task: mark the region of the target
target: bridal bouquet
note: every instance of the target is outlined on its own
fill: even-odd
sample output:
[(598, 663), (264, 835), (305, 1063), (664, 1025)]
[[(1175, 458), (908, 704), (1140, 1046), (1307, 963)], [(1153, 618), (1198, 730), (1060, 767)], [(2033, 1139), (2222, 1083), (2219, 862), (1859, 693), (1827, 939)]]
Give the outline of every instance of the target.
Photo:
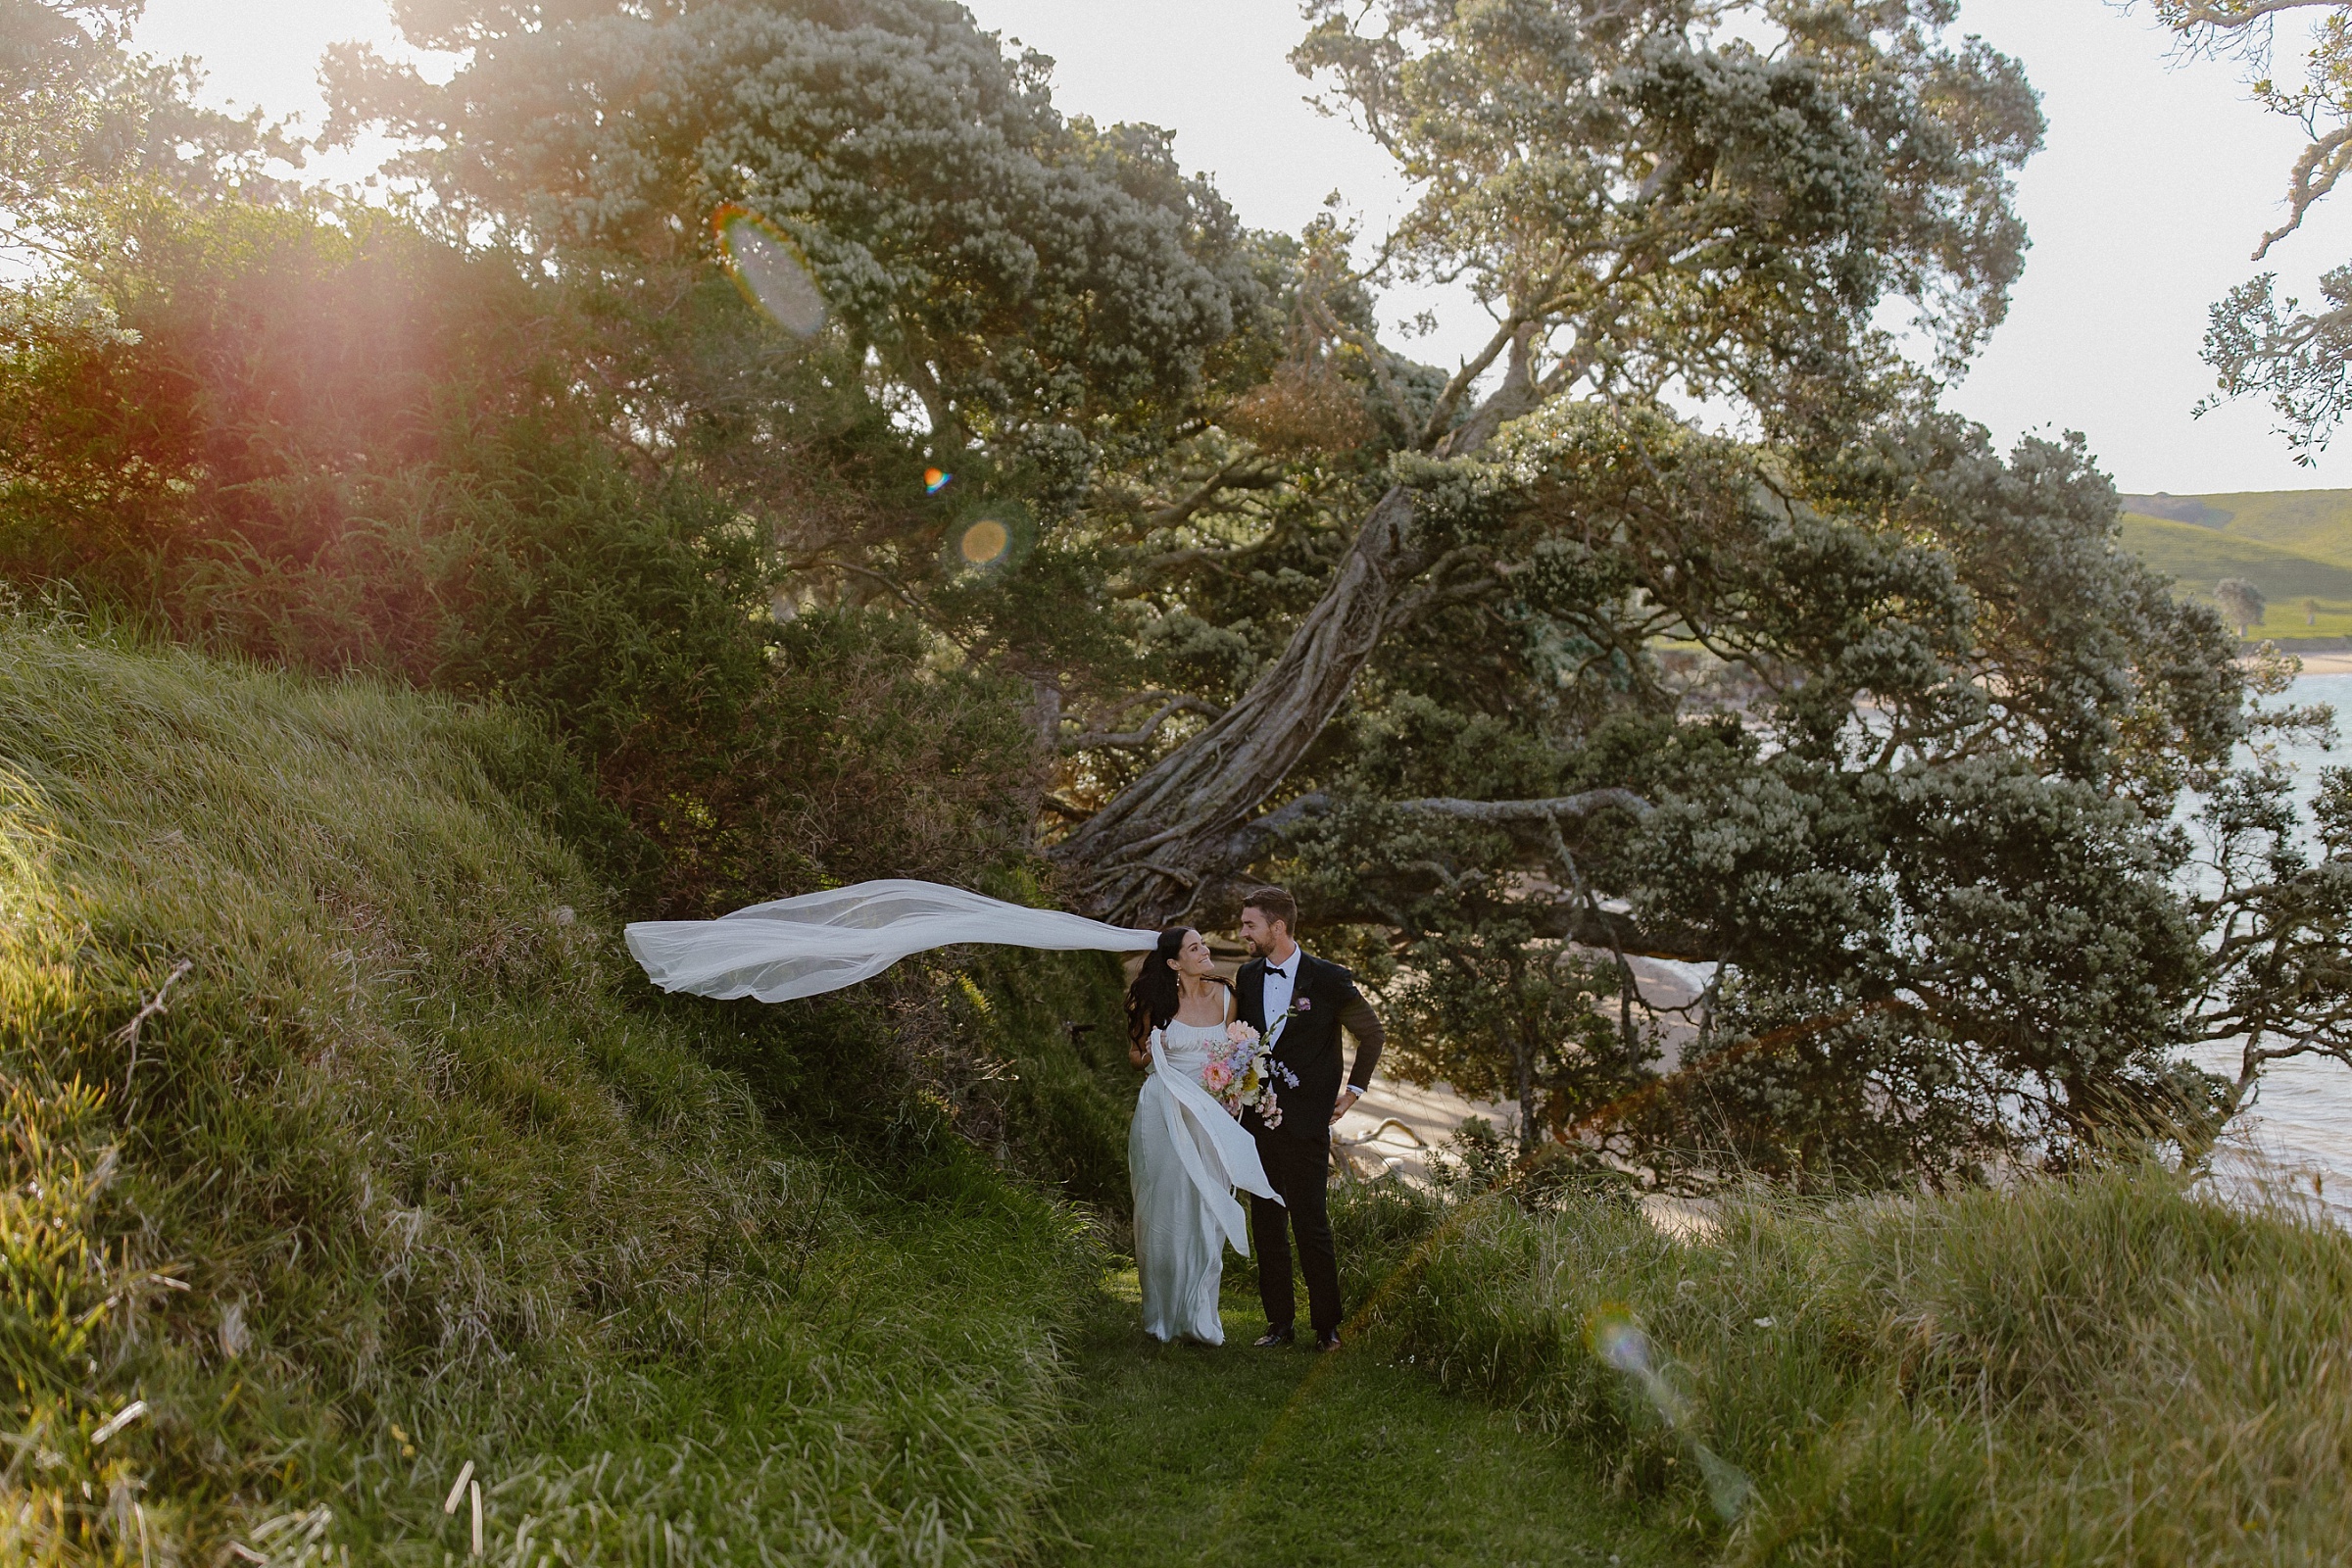
[(1270, 1047), (1253, 1028), (1238, 1020), (1228, 1024), (1224, 1042), (1213, 1050), (1200, 1076), (1200, 1085), (1238, 1119), (1248, 1109), (1255, 1108), (1266, 1127), (1278, 1126), (1282, 1116), (1276, 1097), (1275, 1067)]

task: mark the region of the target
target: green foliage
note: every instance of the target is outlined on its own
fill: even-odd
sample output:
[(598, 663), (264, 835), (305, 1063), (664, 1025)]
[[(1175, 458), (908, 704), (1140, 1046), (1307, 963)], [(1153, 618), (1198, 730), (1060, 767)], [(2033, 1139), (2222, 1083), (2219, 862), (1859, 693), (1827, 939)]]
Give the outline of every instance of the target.
[(1463, 710), (1424, 692), (1396, 691), (1347, 726), (1346, 801), (1295, 841), (1296, 865), (1284, 870), (1319, 925), (1348, 916), (1381, 922), (1377, 931), (1337, 938), (1363, 977), (1382, 983), (1392, 1036), (1382, 1070), (1423, 1084), (1444, 1080), (1470, 1098), (1517, 1102), (1523, 1152), (1625, 1094), (1646, 1078), (1655, 1046), (1643, 1031), (1623, 1028), (1613, 1002), (1625, 992), (1608, 954), (1577, 950), (1559, 937), (1557, 888), (1517, 875), (1512, 829), (1404, 812), (1381, 804), (1381, 797), (1451, 794), (1509, 799), (1551, 795), (1559, 784), (1560, 759), (1506, 714)]
[[(2012, 765), (1965, 764), (1855, 778), (1786, 766), (1724, 797), (1666, 808), (1647, 844), (1658, 904), (1684, 918), (1730, 936), (1742, 956), (1713, 1036), (1688, 1056), (1687, 1079), (1645, 1108), (1673, 1119), (1645, 1136), (1696, 1148), (1723, 1141), (1738, 1163), (1766, 1174), (1792, 1174), (1817, 1166), (1884, 1174), (2019, 1156), (2063, 1162), (2113, 1124), (2197, 1127), (2207, 1096), (2201, 1076), (2173, 1065), (2203, 963), (2154, 837), (2136, 811), (2079, 785), (2045, 783)], [(1669, 884), (1667, 867), (1693, 874)]]
[(281, 127), (266, 124), (258, 109), (241, 120), (196, 105), (192, 94), (201, 77), (192, 61), (163, 62), (130, 53), (129, 38), (145, 0), (15, 0), (0, 9), (0, 252), (18, 263), (78, 252), (105, 241), (124, 207), (149, 194), (217, 195), (236, 188), (267, 195), (274, 188), (263, 172), (269, 161), (297, 153)]
[(1532, 1152), (1538, 1140), (1602, 1110), (1642, 1083), (1657, 1052), (1641, 1031), (1620, 1031), (1605, 1004), (1622, 991), (1619, 973), (1603, 958), (1580, 955), (1560, 941), (1536, 938), (1529, 922), (1469, 897), (1446, 924), (1424, 931), (1400, 958), (1406, 977), (1390, 989), (1397, 1023), (1415, 1045), (1398, 1068), (1425, 1083), (1442, 1079), (1466, 1096), (1518, 1103), (1522, 1152)]
[[(1320, 4), (1295, 61), (1393, 154), (1416, 200), (1363, 280), (1416, 276), (1467, 282), (1496, 317), (1494, 335), (1422, 405), (1365, 328), (1338, 309), (1310, 256), (1299, 271), (1294, 357), (1270, 385), (1326, 385), (1360, 368), (1388, 411), (1427, 410), (1351, 457), (1280, 462), (1230, 443), (1251, 420), (1201, 434), (1181, 488), (1171, 474), (1120, 595), (1181, 651), (1220, 653), (1213, 670), (1148, 667), (1152, 685), (1210, 721), (1159, 737), (1102, 722), (1094, 749), (1145, 752), (1076, 769), (1077, 807), (1097, 808), (1055, 851), (1092, 906), (1129, 918), (1218, 917), (1284, 819), (1257, 820), (1262, 805), (1313, 789), (1315, 742), (1388, 658), (1451, 667), (1493, 707), (1548, 705), (1549, 691), (1518, 687), (1506, 628), (1532, 616), (1516, 592), (1536, 540), (1498, 506), (1451, 505), (1446, 492), (1498, 499), (1478, 467), (1513, 424), (1674, 420), (1663, 402), (1688, 391), (1730, 398), (1799, 461), (1877, 437), (1929, 404), (1927, 386), (1874, 323), (1880, 306), (1906, 297), (1956, 357), (1998, 318), (2023, 238), (2009, 206), (2009, 173), (2039, 139), (2039, 118), (2016, 66), (1974, 41), (1947, 40), (1948, 5), (1465, 5), (1415, 0), (1358, 8)], [(1728, 497), (1678, 496), (1662, 505), (1720, 514)], [(1132, 686), (1103, 705), (1116, 714), (1150, 712)]]
[[(308, 669), (371, 671), (525, 710), (542, 725), (481, 725), (473, 734), (488, 774), (577, 848), (638, 916), (706, 915), (808, 888), (877, 876), (1018, 882), (1038, 781), (1026, 689), (984, 666), (946, 664), (918, 627), (867, 609), (813, 606), (780, 622), (770, 612), (772, 540), (692, 465), (648, 470), (606, 438), (607, 406), (564, 380), (566, 356), (600, 353), (597, 318), (562, 287), (529, 284), (497, 255), (462, 255), (394, 220), (362, 218), (341, 228), (308, 217), (235, 207), (157, 218), (135, 261), (104, 274), (133, 329), (11, 362), (1, 379), (16, 433), (4, 528), (10, 575), (33, 586), (64, 579), (89, 601), (128, 607), (191, 639)], [(1023, 1015), (1015, 1053), (954, 1047), (955, 984), (934, 972), (817, 1012), (863, 1053), (818, 1098), (853, 1124), (919, 1090), (1016, 1163), (1032, 1150), (1001, 1134), (1006, 1113), (1038, 1136), (1035, 1164), (1104, 1203), (1123, 1203), (1123, 1150), (1101, 1087), (1058, 1053), (1027, 1050), (1064, 1020)], [(873, 432), (858, 426), (803, 452), (803, 497), (857, 470)], [(1007, 1054), (1033, 1062), (1033, 1073), (999, 1072)]]
[[(2352, 771), (2324, 768), (2308, 815), (2293, 805), (2290, 779), (2275, 760), (2265, 759), (2217, 782), (2199, 803), (2194, 821), (2204, 871), (2189, 904), (2209, 959), (2193, 1022), (2196, 1038), (2234, 1044), (2240, 1066), (2222, 1102), (2233, 1111), (2243, 1104), (2266, 1062), (2299, 1056), (2328, 1058), (2352, 1068), (2352, 964), (2345, 959), (2352, 929)], [(2275, 715), (2333, 733), (2326, 710)]]
[[(1944, 414), (1877, 322), (1902, 297), (1956, 366), (1998, 318), (2024, 245), (2008, 182), (2041, 128), (2020, 70), (1918, 4), (1317, 7), (1296, 62), (1390, 146), (1416, 200), (1368, 274), (1335, 220), (1293, 239), (1246, 234), (1155, 131), (1059, 118), (1045, 69), (932, 0), (640, 7), (599, 1), (545, 16), (483, 3), (404, 10), (411, 40), (466, 55), (443, 85), (351, 49), (332, 64), (338, 130), (392, 129), (432, 219), (261, 210), (211, 187), (133, 203), (41, 293), (11, 293), (14, 349), (0, 365), (0, 561), (11, 577), (130, 607), (179, 635), (302, 667), (368, 670), (529, 710), (585, 774), (499, 752), (484, 762), (646, 914), (704, 914), (837, 880), (907, 874), (1084, 902), (1165, 899), (1208, 921), (1244, 870), (1292, 873), (1413, 1026), (1397, 1064), (1516, 1097), (1529, 1139), (1621, 1106), (1613, 1137), (1788, 1172), (1964, 1173), (1993, 1155), (2061, 1161), (2113, 1117), (2202, 1116), (2208, 1089), (2167, 1066), (2212, 976), (2176, 886), (2175, 800), (2220, 770), (2246, 726), (2232, 640), (2116, 548), (2113, 490), (2074, 438), (2008, 453)], [(860, 1043), (838, 1106), (902, 1090), (1098, 1197), (1117, 1188), (1093, 1069), (1012, 1075), (955, 1037), (958, 993), (913, 976), (822, 1015)], [(833, 318), (809, 336), (763, 321), (722, 276), (706, 220), (721, 201), (754, 208), (808, 251)], [(1489, 348), (1452, 378), (1382, 346), (1377, 284), (1464, 276), (1501, 318)], [(1655, 1094), (1624, 950), (1716, 960), (1694, 1070)], [(1481, 818), (1454, 806), (1610, 790), (1659, 808)], [(1668, 406), (1687, 392), (1729, 395), (1754, 416), (1752, 441), (1703, 436)], [(1018, 537), (998, 562), (968, 562), (954, 542), (980, 519)], [(1035, 883), (1040, 826), (1065, 880)]]
[[(793, 1057), (801, 1081), (856, 1080), (858, 1062), (821, 1017), (781, 1028), (775, 1010), (646, 1003), (607, 906), (574, 861), (487, 782), (476, 759), (514, 752), (514, 721), (353, 679), (326, 686), (98, 640), (16, 617), (0, 626), (0, 752), (8, 758), (0, 896), (0, 1053), (5, 1054), (0, 1348), (11, 1384), (5, 1547), (12, 1560), (84, 1562), (220, 1555), (234, 1539), (297, 1562), (339, 1548), (400, 1562), (465, 1552), (468, 1520), (439, 1506), (466, 1459), (483, 1480), (490, 1560), (758, 1561), (771, 1547), (819, 1561), (992, 1561), (1032, 1537), (1060, 1389), (1052, 1343), (1096, 1269), (1070, 1214), (1003, 1181), (942, 1128), (868, 1093), (838, 1117), (888, 1162), (861, 1166), (830, 1139), (821, 1111), (710, 1062)], [(141, 1398), (148, 1410), (96, 1444), (101, 1424)]]
[(1183, 178), (1161, 131), (1066, 122), (1050, 104), (1042, 57), (1010, 57), (959, 8), (928, 0), (859, 0), (856, 5), (715, 5), (648, 14), (624, 4), (577, 6), (551, 21), (502, 4), (441, 6), (402, 17), (413, 43), (467, 51), (467, 65), (443, 86), (356, 47), (338, 52), (330, 69), (338, 126), (380, 125), (442, 150), (413, 152), (405, 162), (456, 215), (492, 221), (540, 248), (595, 266), (598, 251), (662, 261), (693, 253), (714, 208), (739, 202), (776, 222), (803, 246), (858, 352), (874, 348), (926, 417), (940, 458), (959, 463), (969, 434), (989, 443), (997, 462), (1039, 468), (1049, 485), (1079, 483), (1096, 427), (1154, 417), (1158, 401), (1186, 393), (1255, 289), (1231, 212), (1204, 184)]
[(2237, 625), (2242, 636), (2263, 619), (2267, 606), (2261, 589), (2251, 581), (2237, 577), (2226, 577), (2217, 583), (2214, 593), (2215, 600), (2227, 617)]
[[(2352, 394), (2352, 267), (2339, 265), (2321, 273), (2319, 308), (2275, 294), (2276, 273), (2264, 272), (2231, 290), (2212, 308), (2203, 358), (2219, 372), (2220, 391), (2199, 409), (2230, 398), (2266, 394), (2281, 421), (2278, 428), (2300, 464), (2310, 466), (2328, 443)], [(2283, 7), (2255, 0), (2152, 0), (2153, 13), (2192, 50), (2239, 56), (2246, 64), (2254, 100), (2270, 112), (2289, 117), (2310, 139), (2288, 173), (2285, 222), (2262, 236), (2253, 254), (2257, 264), (2300, 228), (2312, 208), (2331, 194), (2343, 171), (2347, 127), (2352, 122), (2352, 12), (2339, 0), (2314, 0), (2293, 9), (2320, 12), (2308, 30), (2300, 81), (2281, 80), (2274, 72), (2275, 17)]]
[[(1734, 1398), (1758, 1341), (1657, 1286), (1693, 1251), (1637, 1227), (1610, 1155), (1693, 1184), (1739, 1172), (1905, 1187), (2083, 1161), (2118, 1125), (2193, 1147), (2272, 1050), (2342, 1052), (2348, 797), (2333, 785), (2304, 845), (2271, 776), (2227, 773), (2254, 687), (2224, 625), (2117, 548), (2115, 493), (2075, 437), (2001, 453), (1947, 415), (1877, 323), (1905, 298), (1953, 368), (1998, 320), (2024, 246), (2008, 183), (2041, 126), (2017, 66), (1948, 29), (1949, 4), (1318, 5), (1297, 59), (1396, 154), (1415, 204), (1368, 275), (1334, 220), (1293, 238), (1247, 234), (1156, 131), (1061, 119), (1045, 70), (935, 0), (526, 7), (406, 6), (409, 36), (464, 57), (440, 86), (351, 49), (331, 66), (338, 128), (400, 135), (427, 219), (265, 207), (259, 125), (189, 127), (184, 75), (125, 59), (121, 6), (7, 10), (8, 216), (60, 239), (44, 277), (0, 293), (0, 573), (279, 674), (10, 622), (0, 671), (7, 832), (0, 1351), (17, 1383), (11, 1549), (62, 1561), (245, 1544), (293, 1562), (338, 1547), (424, 1562), (468, 1544), (440, 1500), (464, 1458), (482, 1474), (496, 1557), (977, 1561), (1030, 1549), (1069, 1310), (1094, 1260), (1071, 1214), (1002, 1177), (1025, 1171), (1115, 1217), (1125, 1194), (1115, 965), (987, 953), (913, 960), (858, 993), (776, 1010), (647, 997), (612, 941), (620, 915), (696, 915), (864, 876), (918, 875), (1048, 903), (1035, 838), (1047, 815), (1202, 908), (1252, 864), (1298, 882), (1317, 932), (1390, 989), (1399, 1068), (1521, 1102), (1523, 1149), (1463, 1145), (1461, 1191), (1506, 1181), (1510, 1211), (1371, 1186), (1339, 1205), (1355, 1289), (1456, 1379), (1469, 1368), (1680, 1509), (1764, 1488), (1732, 1547), (1799, 1557), (1911, 1529), (2027, 1556), (2108, 1527), (2070, 1499), (2162, 1484), (2218, 1519), (2240, 1494), (2098, 1428), (2153, 1429), (2147, 1387), (2201, 1386), (2224, 1353), (2305, 1354), (2242, 1289), (2239, 1255), (2342, 1272), (2302, 1231), (2193, 1210), (2152, 1176), (1838, 1216), (1796, 1204), (1728, 1209), (1716, 1272), (1835, 1327)], [(757, 210), (808, 251), (831, 318), (806, 337), (761, 318), (719, 270), (707, 220), (721, 201)], [(1499, 317), (1492, 344), (1453, 377), (1380, 343), (1380, 283), (1459, 275)], [(1660, 1081), (1621, 954), (1636, 948), (1717, 963), (1682, 1071)], [(1649, 1367), (1642, 1405), (1576, 1335), (1615, 1269), (1646, 1331), (1706, 1376)], [(2084, 1310), (2078, 1365), (2034, 1361), (2012, 1279), (2173, 1332), (2120, 1351)], [(2222, 885), (2184, 899), (2181, 793), (2199, 791)], [(2250, 1031), (2235, 1092), (2175, 1064), (2183, 1042)], [(1668, 406), (1689, 391), (1740, 402), (1757, 438), (1708, 437)], [(1996, 1517), (1978, 1450), (2049, 1479)], [(2326, 1486), (2265, 1527), (2326, 1537)], [(993, 563), (956, 547), (983, 519), (1016, 540)]]
[[(2202, 1126), (2211, 1086), (2172, 1065), (2205, 977), (2205, 959), (2172, 878), (2182, 853), (2164, 817), (2181, 786), (2213, 779), (2244, 727), (2232, 638), (2115, 546), (2112, 492), (2077, 444), (2025, 443), (2004, 463), (1978, 430), (1929, 418), (1812, 463), (1690, 431), (1658, 415), (1554, 405), (1508, 425), (1481, 457), (1415, 470), (1422, 515), (1487, 550), (1507, 589), (1376, 665), (1382, 678), (1315, 760), (1332, 800), (1284, 845), (1326, 918), (1377, 922), (1419, 1028), (1403, 1059), (1547, 1106), (1544, 1123), (1607, 1135), (1623, 1154), (1690, 1171), (1954, 1172), (1997, 1158), (2061, 1161), (2115, 1118)], [(1680, 953), (1725, 964), (1676, 1077), (1644, 1094), (1648, 1053), (1610, 950)], [(1446, 801), (1546, 800), (1602, 786), (1630, 789), (1657, 807), (1643, 821), (1616, 811), (1483, 820)]]
[[(1090, 955), (1049, 957), (1028, 952), (983, 949), (965, 955), (958, 966), (967, 995), (981, 1003), (987, 1047), (1009, 1070), (984, 1087), (987, 1109), (996, 1119), (986, 1134), (1002, 1158), (1115, 1222), (1127, 1214), (1132, 1202), (1126, 1159), (1128, 1123), (1139, 1082), (1124, 1051), (1124, 970), (1115, 956)], [(998, 891), (1038, 897), (1035, 887)]]
[(593, 334), (561, 288), (529, 285), (497, 256), (464, 256), (394, 220), (363, 218), (341, 228), (299, 215), (233, 208), (156, 221), (134, 265), (110, 278), (133, 340), (58, 347), (0, 369), (0, 402), (16, 439), (0, 537), (7, 571), (23, 582), (67, 578), (89, 597), (131, 605), (195, 639), (312, 669), (370, 669), (465, 696), (496, 697), (540, 714), (591, 768), (604, 806), (564, 819), (643, 913), (708, 914), (817, 884), (878, 874), (964, 877), (1020, 856), (1035, 766), (1021, 692), (984, 669), (927, 669), (930, 646), (914, 628), (866, 612), (816, 610), (781, 627), (768, 615), (772, 548), (758, 525), (689, 468), (646, 471), (605, 439), (602, 405), (565, 384), (562, 351)]
[[(1161, 462), (1169, 446), (1272, 366), (1296, 246), (1244, 231), (1211, 186), (1182, 174), (1164, 131), (1064, 119), (1052, 105), (1042, 57), (1007, 52), (961, 9), (929, 0), (863, 0), (852, 5), (727, 3), (658, 12), (594, 3), (546, 19), (498, 5), (438, 7), (402, 16), (412, 42), (466, 49), (467, 67), (438, 86), (358, 49), (337, 52), (327, 67), (338, 131), (375, 124), (406, 139), (402, 168), (431, 189), (437, 209), (506, 237), (603, 315), (611, 345), (596, 380), (613, 391), (612, 434), (657, 433), (655, 461), (691, 473), (770, 529), (790, 571), (788, 601), (891, 605), (912, 611), (934, 635), (1052, 691), (1072, 671), (1119, 670), (1132, 657), (1103, 619), (1105, 542), (1100, 518), (1076, 516)], [(831, 312), (830, 325), (806, 341), (760, 323), (726, 299), (681, 312), (715, 277), (709, 220), (721, 203), (746, 206), (786, 230), (807, 254)], [(952, 544), (957, 525), (1008, 508), (1031, 518), (1018, 558), (967, 572)], [(942, 496), (925, 498), (920, 477), (931, 464), (955, 475)]]
[(1953, 49), (1938, 36), (1948, 9), (1933, 4), (1731, 7), (1733, 18), (1673, 0), (1623, 7), (1461, 5), (1452, 0), (1400, 0), (1368, 8), (1313, 4), (1314, 27), (1293, 56), (1389, 148), (1420, 198), (1395, 239), (1407, 266), (1425, 274), (1467, 274), (1509, 326), (1570, 324), (1576, 336), (1557, 383), (1640, 395), (1679, 376), (1701, 392), (1720, 387), (1766, 409), (1792, 413), (1789, 385), (1768, 385), (1774, 373), (1848, 374), (1873, 354), (1864, 302), (1908, 295), (1958, 359), (1999, 319), (2022, 259), (2023, 229), (2008, 206), (2011, 171), (2039, 144), (2042, 122), (2018, 67), (1973, 38)]
[[(1502, 1403), (1740, 1563), (2266, 1562), (2325, 1560), (2352, 1526), (2342, 1454), (2351, 1438), (2331, 1360), (2345, 1332), (2352, 1245), (2338, 1229), (2283, 1213), (2244, 1213), (2188, 1194), (2178, 1175), (2131, 1168), (1953, 1197), (1801, 1202), (1753, 1194), (1727, 1200), (1705, 1228), (1678, 1239), (1625, 1205), (1578, 1200), (1536, 1213), (1497, 1197), (1454, 1210), (1427, 1239), (1411, 1280), (1382, 1298), (1377, 1317), (1397, 1350), (1445, 1382)], [(1746, 1493), (1728, 1530), (1719, 1504)]]

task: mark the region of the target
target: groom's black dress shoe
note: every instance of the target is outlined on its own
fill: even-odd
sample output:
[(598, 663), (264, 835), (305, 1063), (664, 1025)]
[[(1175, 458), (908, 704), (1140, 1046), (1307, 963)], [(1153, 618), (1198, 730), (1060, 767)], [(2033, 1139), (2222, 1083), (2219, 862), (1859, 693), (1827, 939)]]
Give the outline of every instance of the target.
[(1318, 1351), (1328, 1351), (1338, 1349), (1341, 1345), (1340, 1335), (1335, 1331), (1318, 1334), (1315, 1347)]
[(1286, 1347), (1295, 1343), (1296, 1336), (1294, 1329), (1285, 1329), (1270, 1330), (1253, 1342), (1253, 1348), (1266, 1348)]

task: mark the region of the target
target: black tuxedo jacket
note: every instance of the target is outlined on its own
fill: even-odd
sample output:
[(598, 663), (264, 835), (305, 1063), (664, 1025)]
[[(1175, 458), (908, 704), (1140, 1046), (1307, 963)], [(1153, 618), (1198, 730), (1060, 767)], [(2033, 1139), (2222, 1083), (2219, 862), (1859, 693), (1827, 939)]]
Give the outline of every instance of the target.
[[(1354, 1034), (1358, 1043), (1351, 1073), (1346, 1075), (1359, 1093), (1368, 1084), (1386, 1039), (1376, 1015), (1357, 990), (1348, 969), (1301, 953), (1297, 956), (1299, 968), (1293, 991), (1292, 1012), (1273, 1050), (1274, 1060), (1298, 1079), (1296, 1085), (1278, 1079), (1277, 1098), (1283, 1114), (1278, 1128), (1265, 1128), (1254, 1111), (1245, 1113), (1245, 1123), (1254, 1135), (1329, 1143), (1331, 1116), (1343, 1084), (1342, 1030)], [(1264, 1009), (1266, 961), (1259, 957), (1244, 965), (1237, 978), (1239, 1016), (1262, 1034), (1270, 1031)]]

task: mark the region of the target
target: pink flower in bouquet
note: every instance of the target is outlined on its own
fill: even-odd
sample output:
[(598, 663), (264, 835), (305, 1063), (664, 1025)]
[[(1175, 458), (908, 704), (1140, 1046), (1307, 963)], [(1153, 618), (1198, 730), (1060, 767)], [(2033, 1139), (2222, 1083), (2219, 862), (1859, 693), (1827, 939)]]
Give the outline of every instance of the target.
[(1232, 1045), (1253, 1045), (1259, 1038), (1259, 1032), (1242, 1020), (1236, 1019), (1226, 1025), (1226, 1039)]
[(1213, 1094), (1220, 1093), (1232, 1084), (1234, 1074), (1231, 1066), (1222, 1061), (1211, 1061), (1202, 1069), (1201, 1084)]

